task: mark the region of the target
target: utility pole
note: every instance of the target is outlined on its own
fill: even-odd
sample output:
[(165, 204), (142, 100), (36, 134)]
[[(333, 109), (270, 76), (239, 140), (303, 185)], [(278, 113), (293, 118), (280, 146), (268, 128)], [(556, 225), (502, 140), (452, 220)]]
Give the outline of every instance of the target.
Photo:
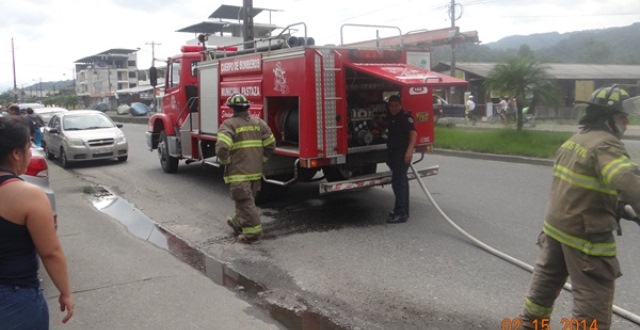
[(242, 10), (243, 18), (243, 39), (245, 43), (244, 46), (245, 49), (249, 49), (254, 48), (253, 42), (248, 42), (254, 40), (254, 34), (253, 27), (254, 27), (252, 14), (253, 10), (253, 0), (243, 0), (243, 6)]
[[(455, 11), (456, 5), (455, 0), (451, 0), (450, 5), (450, 10), (449, 14), (451, 21), (451, 27), (455, 29), (455, 20), (460, 17), (456, 17), (456, 15)], [(455, 75), (456, 53), (455, 46), (455, 38), (451, 46), (452, 53), (451, 56), (451, 68), (450, 75), (453, 76)]]
[(13, 38), (11, 38), (12, 57), (13, 65), (13, 74), (14, 94), (14, 100), (17, 104), (18, 100), (17, 88), (16, 77), (15, 56), (15, 55)]
[(152, 62), (151, 66), (154, 67), (155, 65), (155, 46), (160, 46), (161, 44), (162, 43), (157, 43), (153, 41), (152, 42), (148, 42), (144, 44), (147, 45), (151, 45), (152, 51)]

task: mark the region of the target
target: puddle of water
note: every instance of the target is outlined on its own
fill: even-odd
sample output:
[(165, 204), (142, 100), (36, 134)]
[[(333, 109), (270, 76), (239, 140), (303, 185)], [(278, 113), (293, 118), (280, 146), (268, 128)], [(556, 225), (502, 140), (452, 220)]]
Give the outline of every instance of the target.
[(124, 225), (130, 233), (163, 249), (168, 251), (175, 256), (203, 273), (215, 283), (247, 294), (250, 300), (257, 301), (259, 306), (265, 308), (274, 319), (289, 329), (304, 330), (343, 330), (348, 328), (338, 325), (320, 313), (313, 312), (308, 308), (290, 308), (273, 303), (266, 299), (261, 299), (261, 294), (268, 290), (265, 287), (232, 270), (228, 265), (215, 259), (155, 222), (126, 200), (107, 192), (106, 189), (101, 189), (100, 194), (91, 199), (95, 207), (102, 212), (109, 215)]

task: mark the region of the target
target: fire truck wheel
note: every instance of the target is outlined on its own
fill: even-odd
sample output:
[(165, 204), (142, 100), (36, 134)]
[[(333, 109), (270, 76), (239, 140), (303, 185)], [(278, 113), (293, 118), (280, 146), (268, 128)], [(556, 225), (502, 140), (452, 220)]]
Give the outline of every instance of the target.
[(159, 137), (160, 142), (158, 146), (158, 150), (161, 166), (165, 173), (176, 173), (178, 166), (178, 158), (170, 156), (168, 152), (168, 145), (167, 141), (168, 141), (165, 131), (161, 131)]
[(347, 179), (347, 175), (340, 169), (332, 166), (333, 167), (324, 167), (323, 169), (323, 173), (328, 182), (342, 181)]
[(288, 189), (288, 187), (267, 183), (262, 181), (260, 190), (257, 194), (255, 198), (255, 203), (258, 205), (263, 204), (267, 202), (275, 201), (283, 197)]

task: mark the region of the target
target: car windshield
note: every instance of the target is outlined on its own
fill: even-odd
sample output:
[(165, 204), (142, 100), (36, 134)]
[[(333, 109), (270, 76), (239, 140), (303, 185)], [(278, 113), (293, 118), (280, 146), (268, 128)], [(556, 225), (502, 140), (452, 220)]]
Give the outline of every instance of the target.
[(107, 116), (100, 114), (89, 114), (87, 115), (70, 115), (64, 116), (63, 121), (63, 126), (64, 130), (87, 130), (92, 129), (111, 128), (115, 126), (113, 124)]
[(39, 114), (42, 118), (44, 122), (44, 123), (48, 123), (52, 116), (58, 113), (65, 112), (67, 111), (59, 110), (61, 111), (55, 111), (40, 113)]

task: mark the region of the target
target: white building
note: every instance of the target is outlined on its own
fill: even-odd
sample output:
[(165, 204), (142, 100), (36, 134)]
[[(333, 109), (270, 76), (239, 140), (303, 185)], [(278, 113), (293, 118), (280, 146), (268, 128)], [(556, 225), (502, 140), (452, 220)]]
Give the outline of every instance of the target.
[(112, 49), (80, 59), (75, 62), (76, 82), (76, 94), (81, 97), (84, 97), (86, 106), (91, 106), (101, 102), (112, 102), (112, 98), (115, 94), (117, 90), (136, 87), (138, 83), (137, 53), (137, 49)]

